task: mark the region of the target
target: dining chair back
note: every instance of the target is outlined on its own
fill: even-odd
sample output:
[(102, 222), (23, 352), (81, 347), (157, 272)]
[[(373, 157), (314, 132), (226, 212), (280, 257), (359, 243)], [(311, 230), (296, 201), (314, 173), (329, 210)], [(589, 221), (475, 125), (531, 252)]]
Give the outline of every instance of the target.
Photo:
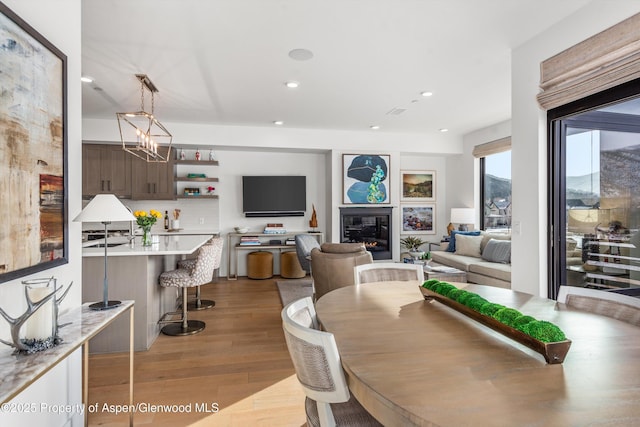
[(421, 284), (424, 280), (424, 275), (423, 266), (418, 264), (383, 262), (376, 263), (359, 265), (354, 267), (354, 283), (357, 285), (363, 283), (390, 281), (404, 281), (417, 280)]
[(297, 376), (306, 396), (305, 407), (308, 426), (333, 426), (338, 425), (351, 426), (380, 425), (359, 403), (350, 393), (342, 367), (336, 343), (333, 334), (315, 329), (317, 322), (315, 311), (311, 297), (306, 297), (288, 304), (281, 312), (284, 333), (287, 345)]
[(586, 288), (571, 286), (560, 286), (557, 301), (579, 310), (587, 311), (592, 313), (610, 317), (632, 324), (636, 326), (640, 326), (640, 299), (635, 297), (630, 296), (608, 291)]

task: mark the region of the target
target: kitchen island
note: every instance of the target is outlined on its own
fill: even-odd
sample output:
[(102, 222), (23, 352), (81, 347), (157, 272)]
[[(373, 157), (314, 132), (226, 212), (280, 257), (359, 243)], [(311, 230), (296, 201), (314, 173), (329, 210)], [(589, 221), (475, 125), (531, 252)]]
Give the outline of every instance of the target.
[[(163, 313), (176, 310), (177, 288), (163, 288), (158, 285), (158, 277), (164, 271), (175, 269), (177, 261), (193, 253), (214, 235), (208, 234), (201, 235), (153, 235), (153, 246), (143, 248), (139, 235), (131, 242), (125, 237), (114, 237), (107, 240), (109, 300), (134, 300), (136, 305), (134, 324), (135, 340), (134, 347), (136, 351), (148, 350), (158, 336), (160, 329), (158, 322)], [(83, 302), (91, 302), (102, 301), (102, 295), (104, 272), (104, 240), (94, 240), (83, 245)], [(128, 350), (128, 326), (126, 320), (119, 319), (91, 340), (90, 347), (91, 353), (99, 353), (122, 352)]]

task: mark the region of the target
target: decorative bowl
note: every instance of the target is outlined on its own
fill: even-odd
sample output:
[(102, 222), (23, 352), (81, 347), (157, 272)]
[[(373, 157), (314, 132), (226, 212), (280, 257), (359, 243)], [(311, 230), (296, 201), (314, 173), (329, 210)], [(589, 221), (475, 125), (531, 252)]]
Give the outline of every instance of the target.
[(235, 232), (240, 233), (245, 233), (250, 229), (247, 227), (234, 227)]

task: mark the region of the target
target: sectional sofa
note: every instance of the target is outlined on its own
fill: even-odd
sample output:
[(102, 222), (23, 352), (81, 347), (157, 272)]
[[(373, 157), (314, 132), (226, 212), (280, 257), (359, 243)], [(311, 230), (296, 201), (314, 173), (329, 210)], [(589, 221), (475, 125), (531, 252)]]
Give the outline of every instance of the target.
[(511, 285), (511, 265), (510, 261), (511, 245), (511, 234), (486, 233), (481, 231), (473, 232), (463, 232), (453, 231), (449, 242), (442, 242), (440, 250), (431, 252), (432, 258), (434, 262), (466, 271), (468, 282), (510, 289)]

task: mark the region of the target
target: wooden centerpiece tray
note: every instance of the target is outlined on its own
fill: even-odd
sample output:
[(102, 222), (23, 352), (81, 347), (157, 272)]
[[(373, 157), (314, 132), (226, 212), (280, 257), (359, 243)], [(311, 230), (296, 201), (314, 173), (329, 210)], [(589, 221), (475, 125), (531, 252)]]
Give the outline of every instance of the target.
[(571, 340), (566, 340), (555, 342), (545, 342), (538, 340), (491, 317), (483, 314), (445, 296), (439, 294), (419, 285), (420, 290), (423, 295), (425, 300), (434, 300), (455, 310), (505, 336), (535, 351), (543, 356), (548, 364), (562, 364), (571, 345)]

